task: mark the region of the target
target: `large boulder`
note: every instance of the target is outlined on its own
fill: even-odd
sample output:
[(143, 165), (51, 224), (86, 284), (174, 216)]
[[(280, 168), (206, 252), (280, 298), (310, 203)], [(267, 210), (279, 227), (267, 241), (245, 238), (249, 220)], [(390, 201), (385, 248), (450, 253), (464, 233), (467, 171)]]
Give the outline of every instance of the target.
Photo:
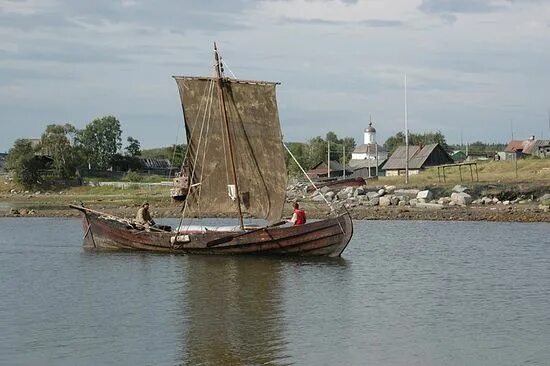
[(325, 197), (330, 201), (335, 197), (335, 193), (332, 191), (328, 191), (325, 193)]
[(422, 190), (424, 191), (419, 191), (416, 197), (418, 199), (423, 199), (427, 201), (431, 200), (433, 197), (433, 195), (431, 191), (427, 190)]
[(416, 207), (421, 208), (435, 210), (440, 210), (444, 208), (444, 206), (440, 204), (434, 203), (417, 203)]
[(391, 197), (389, 196), (383, 196), (379, 198), (379, 205), (383, 207), (386, 207), (391, 205)]
[(365, 193), (365, 191), (363, 187), (359, 187), (357, 188), (356, 188), (354, 192), (354, 196), (358, 196), (366, 194)]
[(468, 188), (461, 185), (455, 185), (452, 190), (453, 192), (462, 193), (460, 192), (464, 192), (469, 189)]
[(396, 189), (394, 192), (395, 195), (404, 196), (406, 196), (410, 198), (416, 198), (420, 190), (416, 189)]
[(349, 194), (353, 194), (354, 188), (354, 187), (349, 186), (351, 187), (347, 187), (341, 190), (340, 193), (347, 195)]
[(545, 194), (539, 198), (539, 201), (543, 203), (543, 205), (550, 205), (550, 193), (547, 193)]
[(379, 196), (378, 192), (366, 192), (366, 195), (370, 201), (371, 200), (374, 198), (378, 198), (380, 195)]
[(377, 195), (376, 197), (373, 197), (368, 200), (368, 205), (371, 206), (375, 206), (379, 205), (380, 199)]
[(451, 199), (455, 204), (463, 206), (470, 204), (473, 200), (471, 196), (467, 193), (463, 192), (457, 193), (459, 192), (455, 192), (451, 194)]
[(383, 196), (386, 192), (387, 191), (383, 188), (382, 188), (378, 190), (378, 194), (379, 196)]
[(384, 187), (385, 191), (388, 193), (393, 193), (395, 191), (396, 187), (397, 186), (392, 185), (388, 185)]

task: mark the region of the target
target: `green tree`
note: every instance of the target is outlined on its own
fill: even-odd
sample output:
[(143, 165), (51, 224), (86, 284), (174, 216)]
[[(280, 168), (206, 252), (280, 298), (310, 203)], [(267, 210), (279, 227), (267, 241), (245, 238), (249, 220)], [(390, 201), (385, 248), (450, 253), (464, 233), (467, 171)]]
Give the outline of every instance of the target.
[(110, 167), (112, 159), (121, 147), (121, 134), (122, 134), (120, 122), (114, 116), (107, 116), (95, 119), (79, 132), (77, 139), (84, 157), (90, 168), (102, 169), (106, 169)]
[[(307, 154), (308, 145), (304, 143), (293, 142), (286, 144), (289, 149), (302, 167), (307, 170), (309, 168), (308, 153)], [(287, 168), (289, 175), (294, 176), (300, 176), (303, 174), (301, 170), (289, 153), (285, 153), (285, 160)]]
[(307, 170), (319, 163), (327, 160), (327, 150), (328, 148), (327, 143), (322, 137), (318, 136), (311, 139), (308, 144), (309, 145), (308, 150), (308, 165)]
[[(426, 145), (430, 144), (439, 143), (444, 149), (448, 149), (445, 136), (439, 131), (435, 132), (430, 132), (419, 134), (409, 133), (409, 145)], [(388, 151), (390, 155), (400, 146), (405, 145), (405, 135), (403, 132), (399, 132), (395, 135), (390, 137), (385, 141), (384, 146)]]
[(127, 139), (128, 145), (125, 149), (129, 155), (133, 157), (142, 155), (141, 154), (140, 144), (139, 140), (132, 138), (134, 137), (129, 136)]
[(15, 142), (13, 147), (9, 150), (7, 160), (7, 166), (9, 170), (13, 171), (15, 182), (28, 189), (33, 187), (41, 182), (41, 176), (39, 170), (41, 166), (40, 162), (35, 157), (35, 152), (30, 141), (26, 139), (17, 139)]
[(352, 153), (355, 149), (356, 145), (355, 139), (351, 137), (347, 137), (341, 140), (341, 145), (345, 145), (345, 153), (346, 151), (345, 161), (346, 165), (351, 159)]
[(390, 137), (384, 142), (384, 146), (387, 150), (390, 155), (394, 152), (397, 148), (405, 143), (405, 135), (403, 132), (399, 132), (395, 135)]
[(47, 126), (46, 130), (42, 135), (40, 145), (39, 147), (42, 153), (52, 158), (53, 162), (52, 163), (54, 169), (59, 177), (68, 178), (74, 173), (76, 165), (76, 158), (73, 147), (69, 139), (71, 135), (76, 132), (76, 128), (70, 124), (60, 125), (52, 124)]

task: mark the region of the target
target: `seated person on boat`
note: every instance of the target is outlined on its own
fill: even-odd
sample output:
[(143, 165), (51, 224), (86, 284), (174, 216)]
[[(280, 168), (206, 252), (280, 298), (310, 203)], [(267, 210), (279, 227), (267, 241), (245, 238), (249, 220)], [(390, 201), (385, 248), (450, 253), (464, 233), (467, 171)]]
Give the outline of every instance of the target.
[(294, 212), (292, 217), (288, 222), (292, 223), (296, 226), (297, 225), (301, 225), (306, 223), (306, 216), (305, 211), (299, 208), (299, 206), (298, 202), (295, 202), (293, 206), (294, 208)]
[(150, 227), (156, 225), (155, 221), (152, 218), (149, 211), (149, 204), (148, 202), (144, 202), (137, 212), (135, 220), (136, 223), (143, 226), (144, 227), (146, 231), (150, 231)]

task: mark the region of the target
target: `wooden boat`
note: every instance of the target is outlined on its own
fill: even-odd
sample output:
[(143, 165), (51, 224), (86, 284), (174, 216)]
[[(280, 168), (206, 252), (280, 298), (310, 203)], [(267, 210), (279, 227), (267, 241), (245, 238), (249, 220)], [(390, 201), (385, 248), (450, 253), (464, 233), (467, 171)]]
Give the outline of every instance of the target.
[[(281, 226), (287, 221), (281, 221), (286, 194), (287, 176), (275, 91), (276, 82), (240, 80), (223, 76), (223, 63), (214, 44), (215, 77), (195, 77), (175, 76), (179, 91), (184, 117), (188, 150), (184, 161), (187, 192), (182, 210), (183, 216), (178, 228), (169, 231), (156, 229), (145, 230), (134, 222), (80, 206), (71, 206), (81, 212), (84, 231), (84, 247), (96, 249), (119, 249), (194, 254), (264, 254), (338, 257), (344, 251), (353, 234), (353, 224), (349, 213), (335, 214), (331, 218), (296, 226)], [(199, 216), (204, 212), (240, 217), (237, 229), (201, 228), (197, 230), (184, 225), (189, 216)], [(244, 224), (243, 212), (253, 217), (266, 219), (268, 225), (261, 227), (250, 227)]]
[(337, 217), (296, 226), (284, 227), (263, 227), (250, 230), (234, 231), (213, 231), (205, 230), (197, 231), (193, 230), (176, 232), (172, 231), (145, 231), (135, 227), (129, 222), (80, 206), (71, 206), (81, 211), (83, 219), (84, 239), (84, 247), (88, 249), (104, 249), (109, 250), (118, 249), (190, 254), (243, 254), (321, 256), (338, 257), (343, 252), (351, 238), (353, 231), (352, 220), (348, 213)]
[(366, 183), (365, 179), (361, 177), (354, 178), (350, 178), (337, 180), (337, 179), (332, 180), (328, 181), (321, 181), (314, 184), (316, 185), (309, 185), (306, 189), (307, 192), (311, 192), (315, 190), (315, 189), (319, 189), (323, 187), (327, 187), (331, 189), (341, 189), (347, 187), (357, 187), (365, 185)]

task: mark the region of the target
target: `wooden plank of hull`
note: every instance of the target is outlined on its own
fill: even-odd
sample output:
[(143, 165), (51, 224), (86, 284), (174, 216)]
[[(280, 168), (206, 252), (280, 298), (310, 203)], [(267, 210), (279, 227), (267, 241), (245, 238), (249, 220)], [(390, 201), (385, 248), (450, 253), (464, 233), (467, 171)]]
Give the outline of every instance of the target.
[(214, 240), (237, 234), (228, 232), (209, 232), (197, 234), (189, 234), (190, 242), (171, 244), (170, 239), (176, 233), (164, 232), (149, 232), (132, 229), (120, 222), (100, 217), (96, 214), (81, 210), (83, 217), (83, 228), (86, 233), (89, 224), (89, 232), (84, 238), (84, 247), (91, 249), (98, 249), (113, 250), (117, 249), (189, 254), (251, 254), (274, 255), (313, 256), (324, 256), (335, 257), (340, 256), (350, 240), (353, 232), (352, 218), (347, 213), (337, 217), (297, 226), (269, 228), (240, 236), (220, 245), (212, 247), (207, 247), (208, 243)]

